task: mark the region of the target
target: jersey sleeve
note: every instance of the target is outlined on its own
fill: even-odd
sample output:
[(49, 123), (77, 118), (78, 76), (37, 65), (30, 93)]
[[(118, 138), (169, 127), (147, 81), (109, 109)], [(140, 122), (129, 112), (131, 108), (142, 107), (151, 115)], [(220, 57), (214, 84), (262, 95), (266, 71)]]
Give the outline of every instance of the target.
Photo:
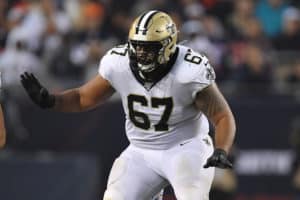
[(103, 56), (101, 60), (98, 68), (98, 72), (103, 78), (107, 80), (112, 84), (112, 80), (113, 66), (114, 63), (111, 54), (110, 56), (110, 51), (108, 52)]
[(195, 75), (193, 79), (190, 84), (190, 87), (192, 92), (192, 96), (193, 100), (195, 98), (197, 93), (215, 82), (215, 78), (216, 78), (215, 72), (212, 66), (211, 66), (207, 57), (203, 56), (202, 59), (202, 61), (199, 67), (199, 69), (197, 73), (195, 73)]

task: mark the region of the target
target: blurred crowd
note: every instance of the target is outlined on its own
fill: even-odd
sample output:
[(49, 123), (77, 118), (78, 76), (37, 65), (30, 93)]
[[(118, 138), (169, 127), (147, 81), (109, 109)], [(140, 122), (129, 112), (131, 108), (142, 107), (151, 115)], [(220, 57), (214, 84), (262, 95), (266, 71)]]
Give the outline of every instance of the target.
[(124, 0), (120, 1), (114, 0), (0, 0), (0, 68), (4, 88), (19, 87), (19, 74), (24, 71), (31, 71), (43, 78), (43, 82), (58, 90), (82, 84), (97, 73), (98, 64), (101, 57), (108, 49), (118, 44), (127, 42), (127, 35), (131, 21), (145, 10), (156, 9), (168, 12), (172, 16), (179, 28), (179, 41), (208, 56), (217, 73), (217, 79), (221, 86), (226, 84), (232, 89), (240, 93), (250, 90), (256, 93), (277, 92), (299, 94), (300, 72), (300, 59), (298, 55), (300, 48), (300, 18), (299, 1), (285, 0), (151, 0)]

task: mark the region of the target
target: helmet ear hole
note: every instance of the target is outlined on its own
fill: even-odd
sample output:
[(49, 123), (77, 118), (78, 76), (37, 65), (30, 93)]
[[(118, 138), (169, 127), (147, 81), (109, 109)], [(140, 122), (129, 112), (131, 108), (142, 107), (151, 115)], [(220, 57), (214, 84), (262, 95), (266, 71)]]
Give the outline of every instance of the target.
[(160, 62), (158, 63), (162, 64), (166, 64), (170, 59), (171, 55), (175, 52), (176, 48), (176, 42), (172, 42), (174, 41), (174, 38), (171, 36), (169, 36), (169, 37), (161, 41), (163, 47), (161, 53), (159, 60)]

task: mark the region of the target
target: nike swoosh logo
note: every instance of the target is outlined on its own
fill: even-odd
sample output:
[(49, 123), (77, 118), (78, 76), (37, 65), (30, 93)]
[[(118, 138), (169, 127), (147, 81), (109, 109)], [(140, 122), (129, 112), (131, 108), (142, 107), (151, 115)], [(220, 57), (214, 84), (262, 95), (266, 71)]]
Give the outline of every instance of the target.
[(190, 140), (188, 141), (186, 141), (182, 143), (180, 143), (180, 146), (182, 146), (192, 141)]

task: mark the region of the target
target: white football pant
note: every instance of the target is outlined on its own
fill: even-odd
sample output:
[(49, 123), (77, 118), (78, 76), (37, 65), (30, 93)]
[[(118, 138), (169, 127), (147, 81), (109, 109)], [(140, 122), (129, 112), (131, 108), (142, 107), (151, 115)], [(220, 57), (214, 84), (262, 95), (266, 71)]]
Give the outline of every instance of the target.
[(106, 191), (103, 200), (150, 200), (161, 191), (162, 188), (169, 184), (173, 187), (177, 200), (208, 200), (209, 191), (210, 189), (214, 174), (214, 168), (211, 167), (207, 169), (203, 168), (204, 165), (208, 157), (212, 155), (213, 151), (213, 146), (211, 138), (207, 135), (205, 136), (199, 136), (186, 141), (184, 141), (167, 150), (156, 150), (139, 148), (135, 146), (131, 145), (116, 159), (111, 170)]

